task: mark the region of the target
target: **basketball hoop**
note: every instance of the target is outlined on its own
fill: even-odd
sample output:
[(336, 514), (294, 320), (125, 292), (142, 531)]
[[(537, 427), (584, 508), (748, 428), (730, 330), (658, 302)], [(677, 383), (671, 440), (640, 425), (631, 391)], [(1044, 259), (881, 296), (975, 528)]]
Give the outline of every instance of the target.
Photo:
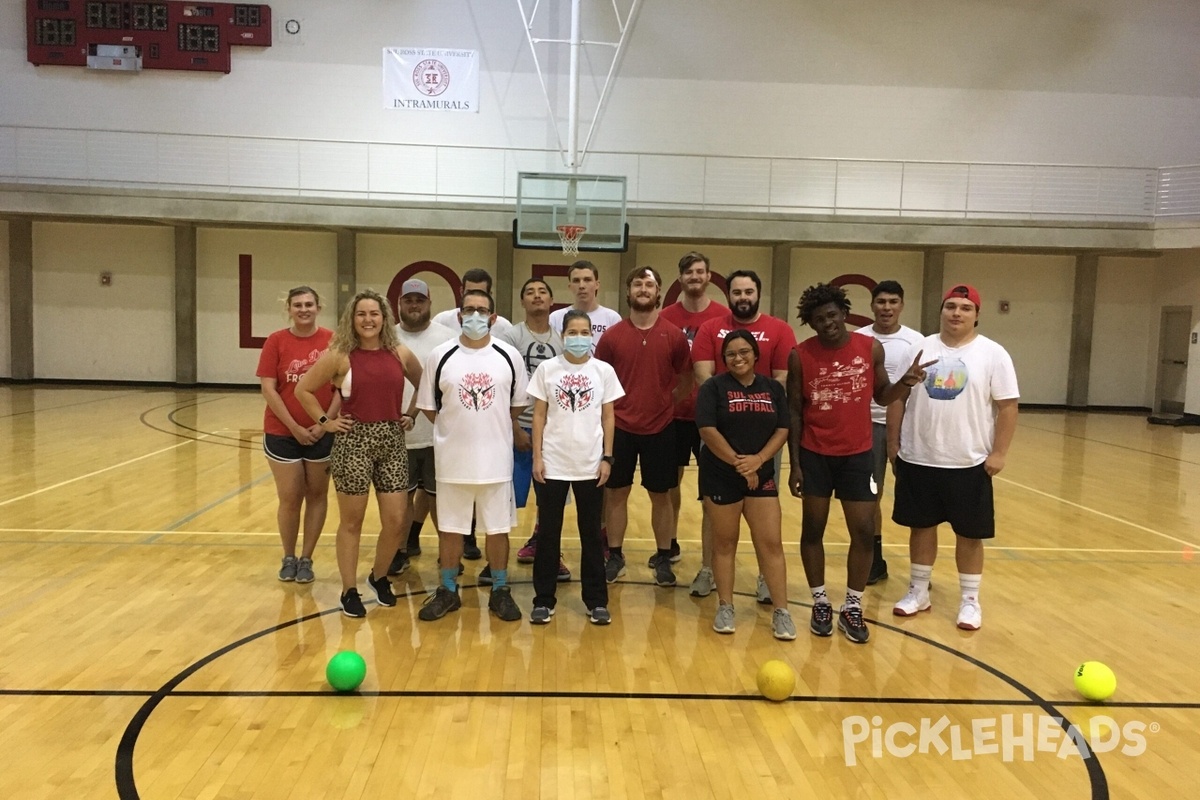
[(560, 239), (563, 254), (571, 256), (578, 255), (578, 248), (580, 239), (586, 230), (586, 226), (575, 224), (565, 224), (556, 226)]

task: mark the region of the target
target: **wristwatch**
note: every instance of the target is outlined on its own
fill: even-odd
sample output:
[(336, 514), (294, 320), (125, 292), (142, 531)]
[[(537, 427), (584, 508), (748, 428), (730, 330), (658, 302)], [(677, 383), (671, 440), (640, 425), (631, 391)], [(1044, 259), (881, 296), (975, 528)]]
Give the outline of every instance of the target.
[(329, 417), (323, 414), (317, 419), (317, 424), (323, 426), (329, 421)]
[(602, 462), (612, 465), (614, 460), (613, 456), (609, 455), (602, 455)]

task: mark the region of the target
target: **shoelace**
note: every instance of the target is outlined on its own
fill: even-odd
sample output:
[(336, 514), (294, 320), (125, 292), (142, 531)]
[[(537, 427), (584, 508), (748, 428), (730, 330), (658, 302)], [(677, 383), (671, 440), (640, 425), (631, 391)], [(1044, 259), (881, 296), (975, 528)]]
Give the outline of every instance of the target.
[(832, 605), (822, 603), (814, 606), (814, 617), (820, 622), (824, 623), (832, 621)]
[(846, 608), (843, 613), (847, 615), (851, 623), (855, 627), (859, 627), (863, 625), (862, 608), (857, 605), (853, 605)]

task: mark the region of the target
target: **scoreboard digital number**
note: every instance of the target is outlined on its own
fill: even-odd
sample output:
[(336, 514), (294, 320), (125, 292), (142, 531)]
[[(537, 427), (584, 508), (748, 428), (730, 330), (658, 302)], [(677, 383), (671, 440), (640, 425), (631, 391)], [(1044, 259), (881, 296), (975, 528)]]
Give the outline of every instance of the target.
[[(174, 2), (114, 2), (110, 0), (27, 0), (27, 59), (35, 65), (88, 66), (121, 69), (137, 68), (231, 72), (231, 45), (271, 46), (271, 7), (255, 4)], [(103, 57), (115, 53), (125, 58)]]

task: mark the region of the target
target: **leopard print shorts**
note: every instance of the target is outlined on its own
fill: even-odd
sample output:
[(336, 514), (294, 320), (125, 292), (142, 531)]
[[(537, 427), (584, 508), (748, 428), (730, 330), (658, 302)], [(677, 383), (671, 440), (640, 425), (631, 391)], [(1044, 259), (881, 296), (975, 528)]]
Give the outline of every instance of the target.
[(336, 434), (330, 460), (332, 477), (337, 493), (349, 495), (366, 495), (373, 483), (377, 494), (407, 492), (409, 485), (409, 466), (404, 431), (398, 421), (383, 421), (370, 423), (356, 422), (349, 432)]

